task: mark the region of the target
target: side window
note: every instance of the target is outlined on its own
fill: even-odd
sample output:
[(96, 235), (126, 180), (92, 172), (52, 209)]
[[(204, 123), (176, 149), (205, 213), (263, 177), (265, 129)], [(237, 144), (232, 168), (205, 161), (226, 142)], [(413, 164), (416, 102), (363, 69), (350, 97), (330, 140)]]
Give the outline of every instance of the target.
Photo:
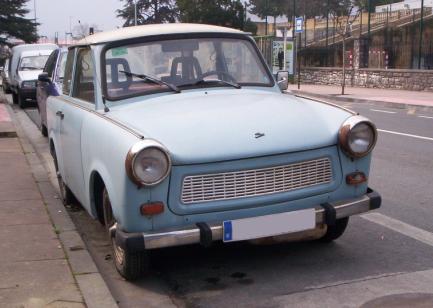
[(83, 100), (89, 102), (94, 103), (95, 99), (94, 82), (94, 68), (92, 58), (91, 50), (87, 48), (83, 49), (79, 49), (77, 57), (76, 68), (74, 82), (74, 87), (72, 96)]
[(74, 62), (75, 50), (71, 48), (68, 53), (66, 61), (64, 79), (63, 90), (63, 94), (68, 95), (70, 94), (70, 91), (72, 82), (72, 78), (73, 66)]
[(65, 74), (65, 69), (67, 57), (67, 53), (66, 52), (62, 52), (59, 57), (56, 76), (57, 77), (57, 81), (63, 81)]
[(43, 71), (47, 73), (50, 78), (54, 77), (53, 76), (54, 69), (55, 67), (58, 54), (58, 50), (56, 50), (52, 52), (48, 59), (46, 63)]

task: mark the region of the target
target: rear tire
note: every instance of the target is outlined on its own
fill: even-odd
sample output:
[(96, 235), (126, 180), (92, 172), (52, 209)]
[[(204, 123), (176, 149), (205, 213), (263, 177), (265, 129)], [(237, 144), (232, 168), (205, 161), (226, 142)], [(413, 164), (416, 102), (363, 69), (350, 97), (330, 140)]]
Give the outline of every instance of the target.
[(45, 137), (49, 136), (48, 135), (48, 132), (47, 127), (43, 124), (41, 124), (41, 134)]
[(55, 152), (54, 152), (53, 156), (55, 167), (57, 177), (60, 191), (60, 197), (62, 202), (64, 206), (69, 205), (75, 202), (75, 198), (72, 192), (69, 188), (64, 182), (60, 172), (58, 166), (57, 158)]
[(114, 233), (109, 230), (117, 223), (112, 211), (111, 204), (106, 188), (104, 188), (102, 198), (105, 227), (112, 247), (113, 255), (113, 259), (117, 270), (122, 277), (129, 281), (135, 280), (145, 275), (149, 270), (149, 257), (146, 251), (131, 252), (120, 247), (116, 242)]
[(329, 226), (328, 225), (326, 234), (321, 238), (320, 237), (319, 241), (327, 243), (329, 243), (337, 239), (341, 236), (342, 236), (346, 229), (348, 224), (349, 218), (350, 217), (344, 217), (346, 218), (337, 219), (335, 225), (333, 226)]
[(27, 105), (26, 101), (23, 97), (19, 91), (18, 92), (18, 104), (21, 109), (25, 109), (23, 108), (27, 107)]
[(3, 83), (3, 90), (5, 94), (10, 94), (12, 93), (9, 86)]
[(17, 94), (14, 92), (12, 92), (12, 96), (13, 104), (18, 104), (18, 94)]

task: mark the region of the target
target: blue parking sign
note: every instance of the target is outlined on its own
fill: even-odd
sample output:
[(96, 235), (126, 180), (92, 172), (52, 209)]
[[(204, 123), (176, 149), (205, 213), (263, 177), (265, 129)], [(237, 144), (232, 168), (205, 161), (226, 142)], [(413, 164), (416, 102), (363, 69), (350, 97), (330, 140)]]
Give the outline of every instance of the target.
[(304, 18), (302, 17), (297, 17), (295, 20), (295, 32), (298, 33), (302, 33), (303, 31)]

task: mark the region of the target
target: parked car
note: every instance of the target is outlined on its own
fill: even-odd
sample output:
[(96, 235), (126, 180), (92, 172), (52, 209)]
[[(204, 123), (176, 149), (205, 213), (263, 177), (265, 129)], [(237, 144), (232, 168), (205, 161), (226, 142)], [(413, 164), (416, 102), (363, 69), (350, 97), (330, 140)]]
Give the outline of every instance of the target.
[(5, 94), (9, 94), (11, 93), (10, 88), (9, 69), (9, 65), (10, 59), (6, 59), (4, 65), (3, 69), (1, 71), (1, 75), (0, 77), (2, 81), (2, 87)]
[(12, 48), (12, 56), (10, 66), (10, 86), (13, 98), (13, 102), (22, 108), (26, 107), (29, 102), (27, 101), (36, 102), (36, 88), (38, 76), (42, 71), (48, 58), (52, 51), (58, 48), (57, 45), (51, 44), (33, 44), (31, 45), (20, 45)]
[(371, 121), (348, 110), (331, 104), (282, 93), (287, 87), (287, 72), (279, 72), (275, 80), (251, 37), (244, 32), (215, 26), (182, 24), (140, 26), (95, 34), (70, 47), (67, 56), (62, 95), (48, 97), (47, 106), (49, 141), (57, 172), (63, 203), (68, 204), (75, 196), (92, 216), (104, 224), (113, 247), (114, 262), (121, 275), (130, 280), (141, 276), (148, 268), (148, 252), (154, 249), (200, 243), (206, 247), (215, 241), (231, 242), (291, 234), (302, 238), (314, 231), (322, 241), (333, 241), (344, 233), (350, 216), (378, 208), (381, 203), (380, 195), (367, 186), (372, 150), (376, 144), (377, 130)]
[(36, 91), (37, 105), (40, 116), (41, 128), (41, 132), (46, 138), (47, 134), (46, 100), (50, 96), (59, 96), (62, 91), (63, 80), (64, 76), (64, 71), (66, 60), (67, 48), (58, 48), (52, 52), (48, 59), (42, 72), (39, 76)]

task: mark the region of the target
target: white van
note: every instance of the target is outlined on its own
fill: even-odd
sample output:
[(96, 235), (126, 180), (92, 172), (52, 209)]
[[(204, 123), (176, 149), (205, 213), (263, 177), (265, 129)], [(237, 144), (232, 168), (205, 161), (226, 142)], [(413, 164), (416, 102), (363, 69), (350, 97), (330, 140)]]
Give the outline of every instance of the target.
[(27, 101), (36, 101), (36, 88), (38, 76), (42, 72), (48, 58), (52, 51), (58, 48), (58, 46), (54, 44), (32, 44), (30, 45), (19, 45), (12, 48), (12, 56), (9, 69), (10, 83), (10, 88), (13, 98), (13, 102), (23, 108), (27, 105)]

